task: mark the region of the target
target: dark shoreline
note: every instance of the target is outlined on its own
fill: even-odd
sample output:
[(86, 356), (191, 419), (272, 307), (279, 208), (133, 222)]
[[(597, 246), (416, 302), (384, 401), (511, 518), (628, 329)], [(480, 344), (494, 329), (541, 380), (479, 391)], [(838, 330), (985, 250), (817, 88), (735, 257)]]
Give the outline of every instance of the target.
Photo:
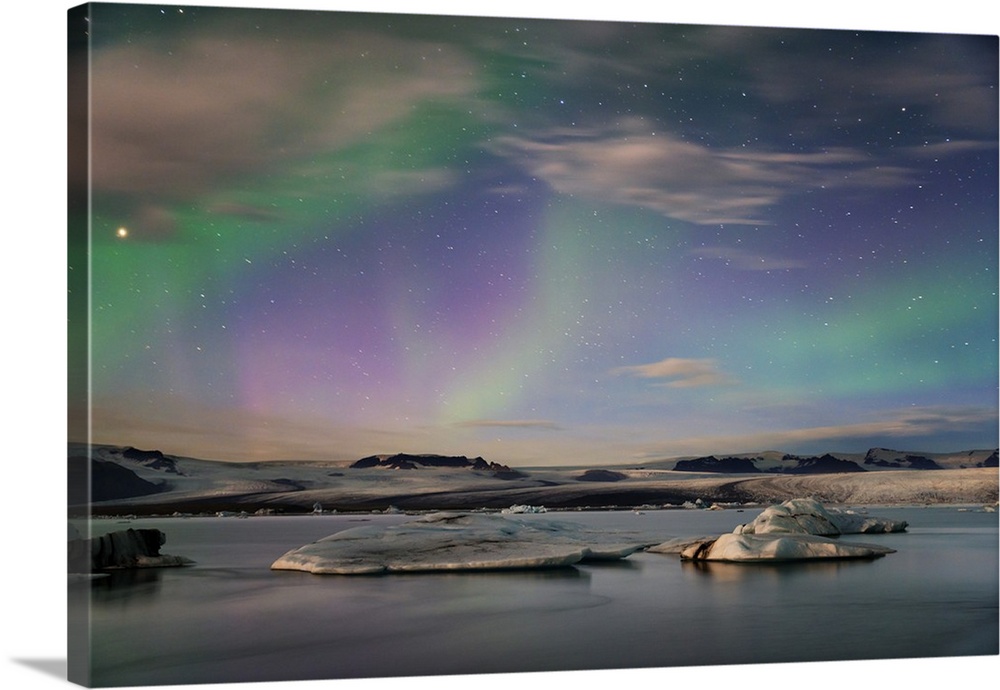
[[(446, 492), (432, 495), (415, 494), (341, 500), (322, 503), (323, 510), (341, 513), (367, 513), (398, 509), (403, 511), (472, 510), (500, 510), (515, 505), (544, 505), (546, 509), (561, 510), (599, 510), (634, 509), (641, 506), (648, 506), (681, 508), (684, 503), (699, 500), (707, 502), (703, 491), (668, 491), (653, 489), (631, 489), (624, 491), (595, 492), (561, 499), (555, 495), (545, 496), (546, 492), (530, 490), (498, 492), (502, 495), (484, 496), (467, 493), (450, 495)], [(145, 515), (157, 515), (232, 512), (254, 513), (259, 510), (268, 510), (278, 514), (308, 514), (314, 512), (314, 502), (299, 500), (292, 494), (284, 496), (264, 495), (256, 494), (192, 500), (134, 503), (125, 501), (96, 504), (90, 507), (89, 513), (93, 516), (112, 516), (124, 514)], [(69, 513), (84, 516), (87, 511), (85, 506), (72, 506)], [(711, 502), (726, 503), (744, 501), (711, 497)]]

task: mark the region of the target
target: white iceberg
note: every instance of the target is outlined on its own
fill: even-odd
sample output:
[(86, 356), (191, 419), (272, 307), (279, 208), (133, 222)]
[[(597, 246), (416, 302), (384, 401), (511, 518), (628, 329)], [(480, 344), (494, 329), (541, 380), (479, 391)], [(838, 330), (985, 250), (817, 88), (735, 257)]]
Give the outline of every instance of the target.
[(300, 570), (318, 574), (373, 574), (393, 572), (454, 571), (492, 569), (550, 568), (572, 565), (581, 561), (621, 559), (649, 545), (624, 535), (618, 541), (578, 524), (543, 520), (521, 520), (492, 515), (457, 513), (436, 513), (393, 526), (363, 526), (342, 531), (313, 543), (289, 551), (270, 565), (273, 570)]
[(737, 526), (734, 530), (734, 534), (805, 534), (825, 536), (835, 536), (843, 534), (879, 533), (906, 531), (907, 522), (874, 517), (827, 508), (813, 498), (795, 498), (775, 506), (768, 507), (749, 523)]
[(797, 498), (765, 509), (750, 523), (739, 525), (730, 533), (715, 537), (702, 537), (674, 539), (646, 549), (653, 553), (679, 554), (682, 560), (749, 562), (789, 561), (820, 559), (876, 558), (895, 551), (891, 548), (842, 540), (834, 538), (846, 534), (899, 532), (906, 530), (907, 522), (866, 516), (827, 508), (812, 498)]
[(871, 559), (894, 553), (893, 549), (877, 545), (846, 542), (831, 538), (805, 534), (766, 535), (729, 533), (716, 538), (688, 545), (679, 553), (682, 560), (741, 562), (763, 562), (826, 559)]

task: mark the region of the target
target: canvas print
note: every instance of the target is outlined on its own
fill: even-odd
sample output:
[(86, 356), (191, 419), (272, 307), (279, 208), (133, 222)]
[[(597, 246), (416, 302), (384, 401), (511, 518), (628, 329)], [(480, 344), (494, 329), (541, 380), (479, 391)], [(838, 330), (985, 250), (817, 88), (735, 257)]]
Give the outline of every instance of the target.
[(69, 122), (68, 640), (70, 681), (95, 687), (408, 677), (998, 655), (998, 43), (997, 36), (364, 12), (92, 3), (68, 10)]

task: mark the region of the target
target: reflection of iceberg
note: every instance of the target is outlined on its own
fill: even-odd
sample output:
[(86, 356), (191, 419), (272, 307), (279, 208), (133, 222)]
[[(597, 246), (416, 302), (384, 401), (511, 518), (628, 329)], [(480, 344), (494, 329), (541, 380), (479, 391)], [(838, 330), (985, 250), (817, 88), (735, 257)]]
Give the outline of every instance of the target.
[(277, 570), (301, 570), (319, 574), (364, 574), (400, 572), (543, 568), (566, 566), (583, 561), (622, 559), (646, 545), (624, 538), (617, 542), (606, 534), (572, 523), (537, 520), (525, 521), (498, 516), (460, 513), (436, 513), (393, 526), (366, 526), (345, 530), (287, 553), (272, 564), (271, 568)]

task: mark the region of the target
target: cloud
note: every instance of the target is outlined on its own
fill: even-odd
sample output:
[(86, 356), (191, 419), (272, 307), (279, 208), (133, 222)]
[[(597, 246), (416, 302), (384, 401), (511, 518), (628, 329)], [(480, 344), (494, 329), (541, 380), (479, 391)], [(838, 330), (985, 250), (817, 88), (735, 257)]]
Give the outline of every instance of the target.
[[(918, 171), (936, 155), (972, 150), (996, 150), (997, 108), (993, 70), (975, 70), (971, 66), (995, 60), (995, 46), (983, 37), (901, 35), (902, 50), (874, 37), (854, 41), (849, 61), (840, 50), (818, 50), (814, 38), (822, 36), (841, 41), (846, 37), (798, 30), (749, 29), (744, 27), (686, 27), (669, 40), (630, 25), (629, 42), (615, 35), (593, 35), (593, 43), (570, 48), (557, 39), (545, 44), (547, 52), (536, 57), (559, 67), (555, 89), (578, 80), (612, 100), (622, 89), (659, 82), (666, 73), (682, 73), (691, 64), (712, 65), (710, 81), (688, 80), (677, 88), (696, 88), (719, 94), (730, 131), (763, 136), (746, 145), (706, 145), (696, 137), (704, 131), (663, 121), (651, 113), (608, 121), (604, 113), (579, 114), (574, 128), (540, 130), (498, 140), (498, 151), (514, 158), (559, 193), (642, 207), (676, 219), (697, 224), (767, 224), (769, 209), (791, 196), (815, 189), (890, 189), (920, 182)], [(897, 136), (900, 144), (919, 131), (927, 149), (875, 147), (858, 139), (856, 147), (834, 146), (834, 127), (905, 127)], [(769, 125), (757, 120), (761, 106), (793, 136), (768, 140)], [(748, 98), (745, 111), (724, 100), (734, 91)], [(945, 137), (944, 131), (952, 137), (947, 148), (934, 143)], [(754, 55), (751, 68), (745, 56)]]
[[(195, 399), (169, 395), (160, 396), (153, 400), (144, 395), (118, 394), (96, 398), (91, 409), (93, 442), (112, 445), (128, 445), (158, 449), (166, 453), (204, 459), (247, 462), (283, 459), (348, 461), (383, 452), (439, 452), (443, 454), (459, 454), (472, 452), (454, 440), (455, 432), (443, 437), (434, 435), (434, 430), (415, 427), (398, 427), (331, 424), (327, 417), (288, 413), (280, 414), (266, 413), (245, 408), (214, 406)], [(70, 410), (85, 419), (86, 409)]]
[(123, 44), (98, 49), (93, 53), (91, 114), (92, 178), (95, 192), (186, 198), (248, 175), (256, 175), (286, 162), (315, 157), (355, 145), (412, 115), (414, 107), (430, 99), (459, 102), (476, 92), (475, 67), (454, 47), (360, 32), (331, 29), (326, 36), (305, 33), (290, 41), (265, 41), (231, 31), (226, 35), (192, 35), (169, 45)]
[(509, 428), (528, 429), (557, 430), (561, 428), (555, 423), (547, 420), (497, 420), (482, 419), (478, 420), (472, 420), (454, 423), (452, 426), (463, 428)]
[(260, 206), (243, 203), (233, 202), (220, 202), (210, 205), (206, 209), (209, 213), (232, 217), (253, 222), (272, 222), (280, 219), (282, 215), (272, 208), (268, 208)]
[(612, 375), (622, 375), (648, 379), (671, 379), (661, 385), (672, 388), (688, 388), (730, 385), (734, 383), (734, 379), (719, 369), (715, 359), (705, 359), (667, 358), (658, 362), (648, 364), (620, 367), (610, 370)]
[(793, 111), (798, 132), (827, 137), (832, 113), (843, 121), (870, 121), (906, 107), (910, 112), (919, 111), (928, 130), (947, 131), (953, 136), (996, 136), (998, 113), (994, 88), (996, 71), (978, 69), (974, 66), (996, 62), (996, 41), (987, 36), (932, 34), (897, 34), (890, 44), (874, 33), (855, 43), (847, 60), (842, 52), (815, 50), (815, 37), (834, 37), (828, 33), (793, 30), (748, 30), (742, 27), (707, 27), (701, 37), (701, 59), (742, 60), (742, 56), (754, 54), (753, 70), (736, 72), (748, 78), (740, 87), (774, 105), (777, 112), (788, 113), (798, 102), (814, 105), (807, 111)]
[[(831, 444), (848, 442), (860, 448), (894, 444), (907, 439), (926, 445), (928, 439), (955, 434), (967, 434), (996, 429), (997, 409), (970, 406), (966, 407), (925, 407), (886, 411), (879, 420), (735, 435), (701, 436), (681, 438), (645, 447), (634, 457), (649, 459), (691, 454), (752, 452), (772, 449), (799, 452), (815, 452), (835, 450)], [(934, 449), (921, 447), (916, 450), (932, 451)], [(995, 439), (986, 445), (995, 445)]]
[(873, 159), (869, 153), (845, 148), (831, 148), (813, 152), (791, 153), (762, 148), (753, 151), (742, 148), (716, 148), (695, 144), (667, 133), (653, 131), (641, 118), (630, 118), (608, 128), (553, 129), (531, 136), (499, 138), (496, 148), (500, 154), (513, 158), (560, 193), (594, 198), (646, 208), (680, 220), (698, 224), (766, 224), (766, 210), (791, 195), (811, 189), (843, 187), (860, 188), (889, 188), (916, 181), (915, 174), (905, 167)]

